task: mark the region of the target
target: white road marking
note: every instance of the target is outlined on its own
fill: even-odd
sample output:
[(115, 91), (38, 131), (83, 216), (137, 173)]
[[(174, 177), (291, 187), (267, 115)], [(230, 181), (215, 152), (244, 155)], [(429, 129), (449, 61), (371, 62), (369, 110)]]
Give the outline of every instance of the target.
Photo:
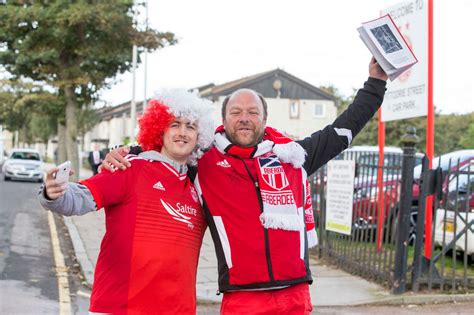
[(58, 280), (59, 302), (59, 315), (71, 315), (71, 304), (67, 270), (65, 263), (64, 257), (60, 249), (60, 245), (56, 226), (52, 212), (48, 211), (48, 222), (50, 230), (52, 244), (54, 256), (54, 260), (56, 268), (56, 273)]

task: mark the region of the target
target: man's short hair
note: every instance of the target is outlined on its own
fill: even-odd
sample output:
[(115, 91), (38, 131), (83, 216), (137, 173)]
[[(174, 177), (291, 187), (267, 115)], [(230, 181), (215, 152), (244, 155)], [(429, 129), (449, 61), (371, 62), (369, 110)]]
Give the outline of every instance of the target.
[[(267, 105), (267, 103), (263, 95), (253, 90), (250, 90), (256, 94), (262, 103), (263, 107), (263, 112), (264, 120), (266, 120), (268, 112)], [(226, 109), (227, 104), (230, 98), (236, 91), (234, 91), (234, 92), (226, 96), (222, 103), (221, 112), (222, 119), (225, 119), (225, 115)]]

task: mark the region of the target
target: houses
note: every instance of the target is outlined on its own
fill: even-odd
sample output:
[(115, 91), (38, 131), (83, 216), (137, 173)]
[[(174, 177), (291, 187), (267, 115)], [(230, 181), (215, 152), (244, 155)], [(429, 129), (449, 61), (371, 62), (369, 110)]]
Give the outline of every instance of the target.
[[(215, 126), (222, 123), (221, 112), (221, 104), (225, 97), (238, 89), (245, 88), (252, 89), (262, 94), (267, 101), (269, 114), (267, 124), (285, 132), (297, 140), (303, 138), (333, 122), (337, 114), (337, 110), (334, 97), (310, 84), (280, 69), (276, 69), (218, 85), (212, 83), (197, 88), (201, 96), (213, 101)], [(106, 148), (118, 144), (127, 143), (130, 136), (130, 101), (113, 107), (106, 107), (98, 110), (101, 120), (91, 131), (86, 133), (84, 137), (84, 150), (90, 150), (95, 142)], [(137, 118), (142, 112), (143, 102), (137, 102)]]
[[(214, 118), (216, 126), (221, 124), (221, 104), (225, 97), (238, 89), (245, 88), (253, 89), (264, 96), (268, 104), (268, 114), (267, 124), (285, 132), (295, 139), (303, 138), (333, 122), (337, 114), (337, 110), (334, 97), (318, 88), (280, 69), (276, 69), (217, 85), (213, 83), (196, 88), (202, 96), (212, 101), (214, 108)], [(107, 148), (120, 144), (129, 143), (131, 133), (130, 114), (131, 102), (126, 102), (118, 105), (104, 107), (97, 110), (100, 120), (95, 126), (82, 137), (78, 137), (79, 151), (90, 151), (97, 143), (102, 148)], [(37, 143), (33, 147), (39, 150), (41, 154), (52, 160), (57, 147), (57, 139), (50, 139), (48, 145)], [(5, 151), (10, 151), (14, 147), (12, 134), (4, 130), (4, 133), (0, 132), (0, 141)], [(142, 114), (143, 102), (136, 102), (137, 118)]]

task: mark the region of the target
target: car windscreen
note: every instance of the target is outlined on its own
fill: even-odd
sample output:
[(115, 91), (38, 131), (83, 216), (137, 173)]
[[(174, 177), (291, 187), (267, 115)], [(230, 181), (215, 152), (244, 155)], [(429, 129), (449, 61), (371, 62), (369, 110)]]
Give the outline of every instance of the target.
[(474, 160), (470, 161), (472, 162), (463, 166), (457, 171), (450, 175), (449, 181), (448, 192), (453, 192), (457, 191), (460, 193), (466, 193), (469, 191), (471, 194), (474, 190)]
[[(357, 162), (359, 167), (358, 172), (359, 176), (363, 176), (367, 175), (370, 176), (374, 176), (377, 174), (378, 164), (379, 158), (378, 153), (367, 153), (365, 154), (360, 154), (357, 159)], [(401, 170), (401, 166), (402, 154), (384, 153), (384, 159), (383, 176), (389, 176), (398, 175)]]
[[(432, 169), (435, 169), (439, 167), (444, 171), (448, 171), (450, 167), (457, 165), (473, 157), (474, 155), (471, 150), (466, 150), (464, 151), (459, 151), (453, 152), (437, 157), (433, 158)], [(414, 178), (416, 179), (420, 178), (421, 173), (422, 169), (422, 165), (417, 165), (414, 170)]]
[(11, 159), (25, 160), (29, 160), (40, 161), (40, 157), (38, 153), (32, 152), (13, 152), (11, 156)]

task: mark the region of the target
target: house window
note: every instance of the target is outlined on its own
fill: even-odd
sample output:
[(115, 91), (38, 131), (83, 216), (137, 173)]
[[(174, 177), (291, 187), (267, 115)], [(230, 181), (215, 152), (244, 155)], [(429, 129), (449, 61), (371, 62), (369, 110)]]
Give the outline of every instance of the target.
[(325, 104), (315, 104), (314, 107), (314, 117), (323, 117), (325, 116), (324, 105)]
[(290, 110), (289, 108), (290, 119), (297, 119), (299, 118), (300, 106), (299, 102), (297, 101), (290, 101)]

